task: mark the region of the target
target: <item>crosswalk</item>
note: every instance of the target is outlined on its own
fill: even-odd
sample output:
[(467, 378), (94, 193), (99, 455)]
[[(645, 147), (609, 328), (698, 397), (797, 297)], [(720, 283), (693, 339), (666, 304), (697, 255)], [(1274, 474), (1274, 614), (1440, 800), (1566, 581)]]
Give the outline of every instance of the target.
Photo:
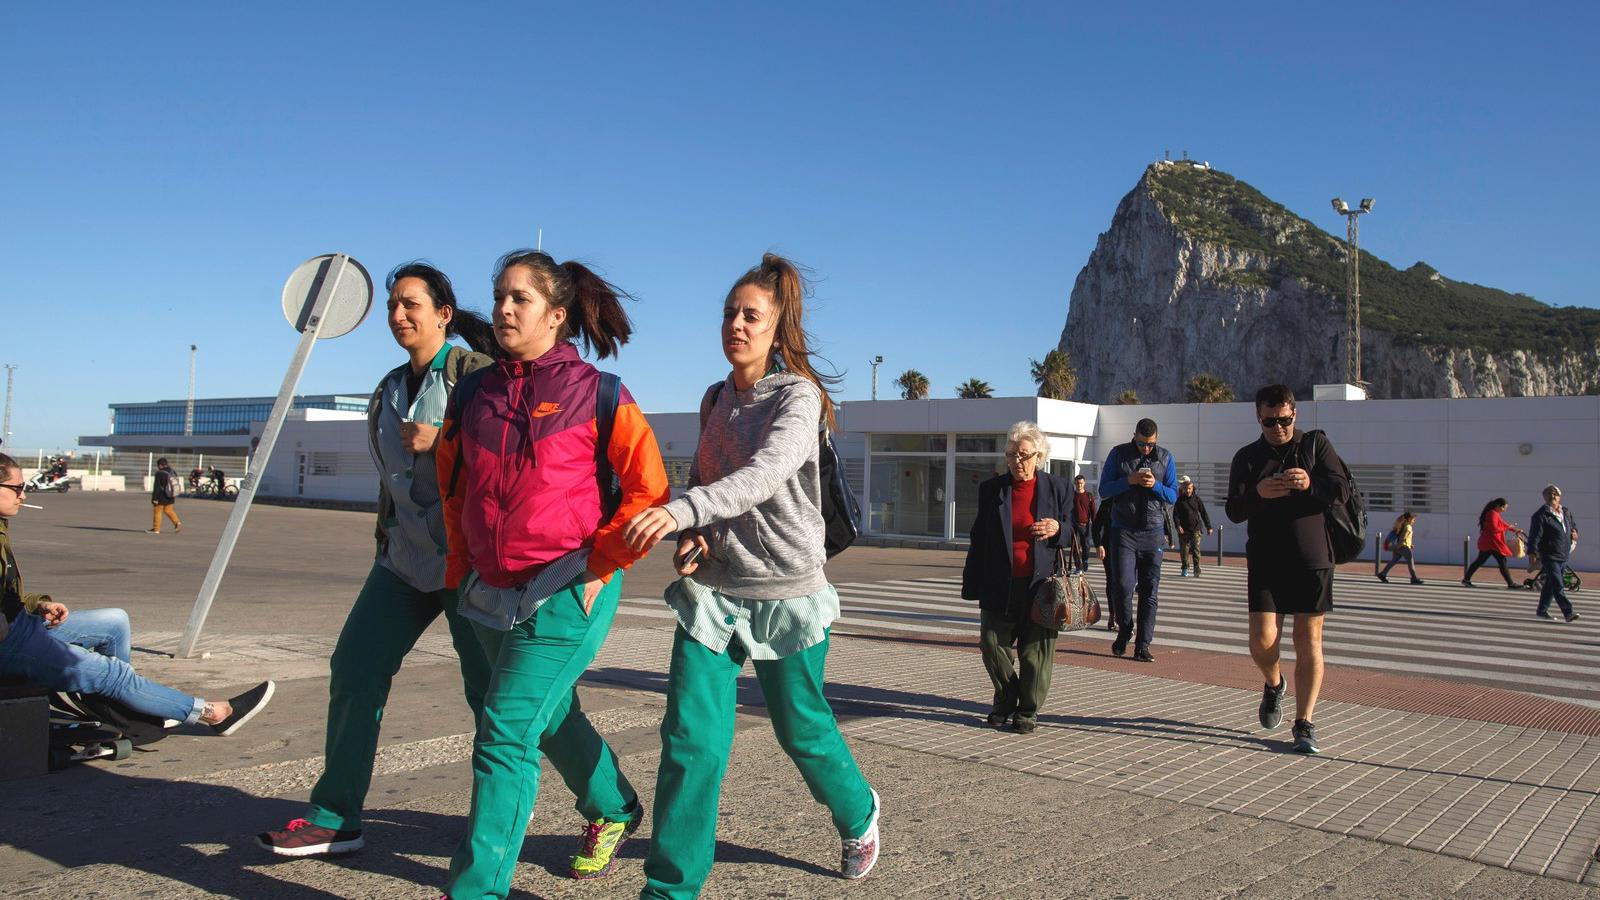
[[(1433, 677), (1459, 679), (1600, 707), (1600, 608), (1592, 608), (1589, 617), (1570, 624), (1535, 619), (1536, 594), (1528, 590), (1510, 591), (1481, 574), (1476, 589), (1454, 583), (1382, 584), (1369, 575), (1338, 573), (1335, 577), (1335, 608), (1325, 626), (1324, 649), (1327, 663)], [(836, 632), (934, 636), (975, 635), (979, 621), (975, 604), (961, 599), (959, 576), (838, 584), (843, 614), (834, 627)], [(1178, 578), (1175, 566), (1164, 567), (1155, 646), (1246, 655), (1247, 617), (1243, 566), (1207, 567), (1202, 578)], [(659, 599), (625, 599), (623, 613), (671, 617)], [(1112, 635), (1100, 627), (1063, 634), (1061, 640), (1108, 647)], [(1582, 591), (1571, 595), (1581, 613), (1592, 593)], [(1090, 579), (1105, 602), (1104, 580), (1097, 570)], [(1286, 634), (1283, 649), (1286, 660), (1294, 657)]]

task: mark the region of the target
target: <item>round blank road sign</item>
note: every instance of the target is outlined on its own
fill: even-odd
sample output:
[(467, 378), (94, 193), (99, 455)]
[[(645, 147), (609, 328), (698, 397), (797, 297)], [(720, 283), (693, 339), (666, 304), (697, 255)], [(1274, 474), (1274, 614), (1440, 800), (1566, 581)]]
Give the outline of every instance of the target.
[(348, 333), (357, 327), (370, 309), (373, 297), (373, 283), (367, 270), (353, 258), (342, 254), (324, 254), (309, 259), (296, 268), (285, 284), (282, 296), (284, 313), (289, 323), (302, 333), (311, 327), (311, 314), (320, 293), (328, 282), (335, 278), (342, 260), (344, 266), (323, 313), (319, 339), (335, 338)]

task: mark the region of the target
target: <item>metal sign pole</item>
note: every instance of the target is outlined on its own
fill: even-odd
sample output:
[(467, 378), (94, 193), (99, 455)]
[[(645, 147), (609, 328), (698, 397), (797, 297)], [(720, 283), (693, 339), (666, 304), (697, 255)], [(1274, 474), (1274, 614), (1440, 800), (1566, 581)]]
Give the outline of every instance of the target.
[(320, 332), (326, 311), (351, 260), (345, 254), (336, 254), (316, 298), (264, 430), (256, 456), (259, 462), (255, 471), (246, 475), (210, 565), (176, 653), (177, 658), (192, 658), (201, 631), (253, 501), (260, 479), (291, 406), (296, 388)]

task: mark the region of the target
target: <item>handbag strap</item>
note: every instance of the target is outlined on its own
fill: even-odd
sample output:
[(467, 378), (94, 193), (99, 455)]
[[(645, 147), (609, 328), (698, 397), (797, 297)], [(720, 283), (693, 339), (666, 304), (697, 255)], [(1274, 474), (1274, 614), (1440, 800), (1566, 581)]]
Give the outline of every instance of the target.
[(1056, 554), (1055, 575), (1064, 575), (1068, 572), (1065, 556), (1065, 550), (1057, 547)]

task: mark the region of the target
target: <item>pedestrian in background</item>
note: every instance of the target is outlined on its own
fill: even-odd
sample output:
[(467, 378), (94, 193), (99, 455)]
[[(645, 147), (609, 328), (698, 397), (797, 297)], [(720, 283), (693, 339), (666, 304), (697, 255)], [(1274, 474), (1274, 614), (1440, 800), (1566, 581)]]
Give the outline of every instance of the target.
[(1414, 564), (1413, 551), (1414, 525), (1418, 516), (1408, 510), (1398, 516), (1386, 538), (1386, 544), (1391, 553), (1391, 558), (1376, 578), (1387, 584), (1389, 571), (1399, 562), (1403, 560), (1406, 564), (1410, 575), (1410, 584), (1419, 585), (1425, 583), (1417, 575)]
[(1091, 531), (1097, 510), (1096, 497), (1087, 488), (1085, 476), (1079, 474), (1073, 479), (1072, 511), (1071, 515), (1072, 535), (1072, 562), (1076, 571), (1087, 571), (1088, 550), (1093, 545)]
[(1057, 632), (1034, 624), (1029, 615), (1034, 593), (1055, 570), (1055, 549), (1063, 547), (1061, 519), (1073, 509), (1073, 498), (1084, 494), (1069, 495), (1063, 480), (1040, 469), (1039, 463), (1048, 457), (1048, 440), (1033, 421), (1021, 421), (1007, 431), (1006, 472), (979, 485), (978, 509), (969, 533), (969, 546), (963, 570), (962, 597), (980, 604), (980, 652), (993, 686), (993, 702), (986, 722), (998, 729), (1008, 724), (1019, 733), (1031, 733), (1051, 685)]
[(152, 525), (148, 532), (160, 534), (163, 515), (173, 523), (175, 533), (182, 531), (182, 524), (175, 510), (175, 499), (182, 491), (180, 477), (172, 468), (167, 458), (163, 457), (157, 460), (157, 469), (153, 480), (151, 501), (153, 506)]
[[(1135, 660), (1153, 663), (1150, 645), (1153, 640), (1157, 611), (1161, 556), (1168, 539), (1165, 507), (1177, 501), (1177, 478), (1173, 455), (1157, 444), (1158, 430), (1156, 421), (1145, 417), (1137, 422), (1131, 442), (1113, 447), (1102, 469), (1099, 492), (1103, 504), (1112, 505), (1112, 545), (1109, 549), (1116, 572), (1115, 584), (1107, 590), (1116, 609), (1119, 630), (1111, 648), (1114, 655), (1123, 656), (1131, 637), (1135, 642)], [(1136, 634), (1133, 596), (1137, 591), (1138, 601)]]
[(1480, 532), (1478, 540), (1478, 554), (1467, 570), (1462, 580), (1464, 586), (1473, 587), (1472, 576), (1490, 557), (1495, 560), (1508, 589), (1520, 589), (1509, 573), (1506, 559), (1513, 554), (1504, 536), (1508, 532), (1514, 533), (1522, 540), (1526, 540), (1526, 533), (1514, 525), (1506, 523), (1501, 514), (1508, 506), (1506, 498), (1493, 498), (1481, 511), (1478, 521)]
[(1211, 534), (1213, 530), (1205, 504), (1198, 494), (1190, 476), (1184, 475), (1179, 478), (1179, 498), (1173, 509), (1173, 516), (1179, 532), (1181, 569), (1179, 577), (1201, 576), (1200, 558), (1201, 554), (1200, 540), (1202, 536)]
[(1096, 554), (1102, 566), (1108, 600), (1105, 619), (1107, 630), (1113, 632), (1118, 630), (1116, 605), (1108, 601), (1112, 594), (1116, 571), (1108, 551), (1112, 541), (1111, 514), (1112, 509), (1109, 504), (1101, 503), (1098, 508), (1090, 527)]
[(1314, 432), (1309, 436), (1295, 428), (1296, 411), (1293, 393), (1286, 385), (1265, 386), (1254, 397), (1262, 437), (1237, 451), (1231, 464), (1226, 509), (1230, 521), (1248, 523), (1246, 554), (1250, 654), (1266, 680), (1257, 716), (1262, 727), (1269, 730), (1279, 727), (1286, 684), (1280, 668), (1280, 643), (1284, 616), (1292, 616), (1295, 660), (1297, 714), (1292, 729), (1293, 751), (1309, 754), (1320, 753), (1313, 718), (1323, 676), (1322, 636), (1325, 616), (1332, 608), (1333, 548), (1326, 521), (1327, 510), (1350, 499), (1345, 466), (1325, 434)]
[(1568, 623), (1580, 618), (1566, 594), (1564, 580), (1569, 554), (1578, 536), (1574, 520), (1569, 510), (1563, 508), (1561, 490), (1553, 483), (1543, 489), (1544, 504), (1534, 513), (1528, 533), (1529, 548), (1537, 554), (1542, 567), (1543, 584), (1536, 612), (1538, 617), (1550, 620), (1549, 608), (1553, 600)]

